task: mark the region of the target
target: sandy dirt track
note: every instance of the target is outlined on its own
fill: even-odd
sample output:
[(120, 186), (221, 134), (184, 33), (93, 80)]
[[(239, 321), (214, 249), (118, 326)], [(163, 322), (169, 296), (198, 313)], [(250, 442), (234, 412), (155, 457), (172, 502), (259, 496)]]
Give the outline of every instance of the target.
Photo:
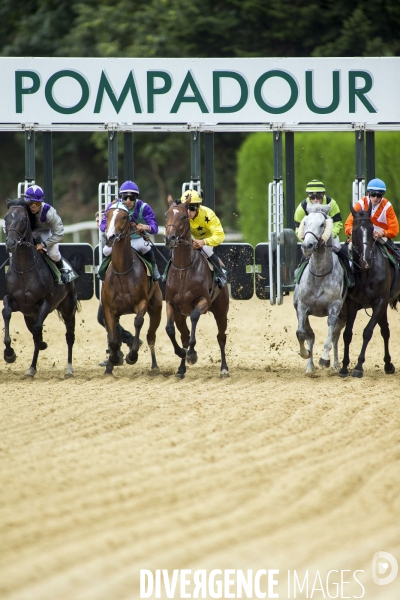
[[(298, 355), (295, 313), (290, 295), (281, 307), (271, 307), (268, 301), (231, 301), (227, 348), (231, 379), (219, 380), (219, 353), (213, 316), (201, 317), (197, 345), (199, 360), (182, 382), (174, 377), (178, 363), (165, 332), (165, 308), (156, 346), (160, 375), (149, 376), (150, 357), (148, 349), (141, 349), (138, 364), (114, 369), (115, 377), (106, 378), (97, 363), (105, 357), (105, 333), (96, 322), (97, 300), (85, 301), (77, 320), (77, 337), (74, 355), (75, 380), (63, 380), (66, 352), (63, 324), (52, 314), (45, 325), (49, 348), (40, 355), (38, 373), (33, 382), (22, 379), (32, 354), (31, 339), (20, 315), (13, 315), (11, 325), (18, 362), (0, 367), (1, 418), (0, 423), (0, 599), (5, 600), (126, 600), (139, 598), (139, 569), (178, 569), (279, 569), (278, 597), (287, 599), (287, 571), (308, 572), (312, 584), (319, 569), (326, 593), (315, 591), (312, 598), (328, 597), (324, 581), (329, 570), (365, 570), (357, 575), (365, 589), (364, 599), (400, 599), (400, 577), (385, 587), (372, 583), (371, 564), (373, 553), (382, 550), (392, 553), (400, 564), (400, 314), (390, 311), (392, 359), (398, 370), (394, 376), (383, 375), (383, 347), (378, 329), (369, 347), (363, 380), (341, 379), (328, 370), (318, 370), (312, 378), (304, 375), (306, 363)], [(326, 321), (313, 319), (318, 360), (325, 339)], [(367, 317), (360, 315), (352, 347), (352, 367), (361, 346), (361, 333)], [(362, 589), (346, 571), (344, 597), (361, 596)], [(122, 322), (131, 329), (132, 317), (123, 317)]]

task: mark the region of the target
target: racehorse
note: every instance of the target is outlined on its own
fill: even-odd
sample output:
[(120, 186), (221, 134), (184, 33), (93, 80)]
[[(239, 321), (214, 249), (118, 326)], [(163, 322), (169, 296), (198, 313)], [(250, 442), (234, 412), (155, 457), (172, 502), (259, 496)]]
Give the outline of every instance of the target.
[[(194, 365), (197, 361), (196, 342), (196, 326), (201, 315), (209, 311), (213, 313), (218, 329), (217, 338), (221, 354), (220, 377), (228, 377), (229, 373), (225, 353), (227, 321), (227, 316), (229, 308), (229, 293), (226, 284), (221, 290), (217, 285), (213, 285), (213, 277), (206, 256), (192, 247), (190, 228), (187, 210), (188, 203), (177, 204), (172, 202), (166, 214), (165, 241), (166, 247), (172, 250), (172, 260), (167, 274), (165, 295), (167, 311), (167, 321), (166, 330), (175, 350), (175, 354), (181, 358), (181, 362), (175, 377), (183, 379), (186, 372), (186, 363)], [(176, 342), (174, 322), (180, 332), (183, 348)], [(191, 331), (190, 333), (185, 320), (190, 316), (191, 322)]]
[(43, 324), (46, 318), (52, 311), (56, 310), (66, 326), (66, 340), (68, 348), (67, 366), (65, 373), (65, 378), (75, 376), (72, 364), (72, 353), (75, 337), (75, 315), (79, 305), (74, 282), (60, 285), (55, 281), (50, 269), (40, 254), (35, 248), (32, 232), (33, 218), (24, 200), (7, 200), (8, 211), (5, 217), (6, 247), (7, 252), (11, 254), (10, 265), (5, 277), (5, 295), (3, 301), (3, 316), (5, 328), (4, 342), (5, 346), (4, 358), (7, 363), (13, 363), (16, 359), (16, 355), (11, 345), (9, 328), (12, 312), (21, 312), (24, 316), (25, 322), (33, 337), (34, 345), (34, 351), (31, 365), (25, 373), (25, 377), (35, 377), (39, 351), (47, 348), (47, 344), (43, 340)]
[(104, 312), (104, 319), (109, 339), (110, 355), (104, 374), (111, 375), (113, 371), (113, 367), (119, 364), (119, 351), (121, 343), (117, 335), (117, 325), (120, 315), (136, 313), (134, 321), (135, 333), (134, 340), (125, 359), (128, 364), (134, 364), (138, 361), (139, 335), (144, 322), (144, 315), (148, 312), (150, 320), (147, 336), (147, 341), (151, 354), (151, 370), (158, 370), (155, 353), (156, 331), (161, 321), (162, 305), (162, 295), (158, 282), (152, 282), (148, 276), (145, 265), (130, 245), (130, 226), (128, 210), (121, 201), (108, 208), (105, 234), (107, 246), (112, 247), (111, 262), (106, 274), (105, 280), (102, 286), (101, 299)]
[(372, 315), (363, 332), (363, 343), (357, 363), (351, 374), (354, 377), (362, 378), (363, 374), (363, 365), (367, 346), (372, 337), (375, 326), (379, 324), (384, 343), (384, 370), (386, 374), (393, 374), (395, 370), (389, 351), (389, 342), (390, 334), (387, 316), (387, 309), (389, 304), (395, 309), (400, 293), (400, 278), (388, 260), (383, 254), (373, 234), (374, 228), (370, 218), (372, 207), (371, 202), (368, 211), (356, 211), (351, 205), (350, 208), (353, 215), (352, 246), (353, 262), (355, 273), (355, 287), (350, 289), (346, 300), (347, 318), (346, 325), (343, 336), (344, 344), (344, 355), (340, 376), (345, 377), (349, 374), (348, 367), (350, 361), (349, 351), (354, 323), (359, 309), (372, 309)]
[[(300, 282), (295, 285), (294, 304), (297, 313), (298, 327), (296, 334), (300, 345), (300, 356), (308, 360), (305, 374), (312, 374), (315, 370), (313, 360), (313, 347), (315, 340), (315, 335), (309, 321), (309, 316), (323, 317), (328, 316), (328, 334), (319, 363), (321, 367), (330, 367), (330, 361), (329, 355), (333, 344), (334, 360), (333, 369), (338, 371), (340, 367), (338, 356), (338, 341), (340, 333), (345, 323), (345, 317), (342, 308), (346, 292), (344, 286), (344, 275), (342, 267), (337, 256), (332, 250), (332, 220), (328, 215), (331, 205), (313, 205), (309, 204), (307, 208), (308, 212), (301, 223), (299, 228), (298, 237), (303, 240), (301, 247), (304, 255), (309, 261), (301, 277)], [(303, 345), (306, 340), (308, 349)]]

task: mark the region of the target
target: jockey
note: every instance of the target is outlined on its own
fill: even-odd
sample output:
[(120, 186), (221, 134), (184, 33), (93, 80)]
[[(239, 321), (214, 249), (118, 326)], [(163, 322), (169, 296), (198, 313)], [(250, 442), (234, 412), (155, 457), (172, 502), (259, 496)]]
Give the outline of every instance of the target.
[(307, 209), (307, 203), (316, 204), (321, 204), (325, 205), (330, 204), (329, 217), (333, 220), (332, 237), (332, 249), (342, 261), (346, 268), (348, 277), (350, 283), (349, 287), (354, 287), (354, 275), (349, 263), (347, 254), (342, 250), (339, 238), (339, 234), (343, 226), (342, 218), (338, 204), (334, 199), (326, 195), (326, 190), (324, 184), (318, 180), (311, 180), (306, 187), (308, 198), (304, 199), (298, 206), (295, 212), (294, 217), (296, 229), (296, 235), (298, 235), (298, 231), (300, 224), (304, 217), (308, 214)]
[[(372, 209), (370, 218), (374, 227), (373, 236), (380, 242), (387, 246), (397, 259), (400, 259), (399, 253), (392, 240), (399, 234), (399, 223), (392, 204), (383, 196), (386, 191), (386, 185), (381, 179), (375, 178), (370, 181), (367, 186), (367, 192), (368, 196), (365, 196), (354, 205), (354, 209), (357, 211), (361, 210), (368, 211), (370, 202), (372, 206)], [(350, 213), (345, 223), (345, 231), (346, 235), (351, 236), (353, 225), (353, 215)]]
[(32, 185), (25, 190), (24, 198), (28, 205), (29, 210), (34, 217), (34, 227), (32, 228), (33, 238), (39, 238), (39, 242), (36, 245), (36, 251), (46, 251), (48, 256), (56, 265), (60, 272), (62, 283), (68, 283), (69, 279), (69, 269), (64, 267), (63, 261), (59, 249), (59, 244), (62, 240), (64, 235), (64, 227), (61, 219), (54, 207), (44, 202), (44, 193), (42, 188), (37, 185)]
[(188, 203), (188, 214), (191, 233), (193, 239), (192, 243), (194, 248), (202, 251), (215, 268), (218, 275), (217, 279), (218, 285), (221, 289), (227, 282), (226, 275), (220, 263), (218, 258), (214, 253), (213, 248), (223, 242), (225, 235), (220, 220), (210, 208), (201, 205), (203, 200), (196, 190), (187, 190), (181, 198), (181, 203)]
[[(147, 240), (141, 234), (147, 232), (151, 234), (157, 234), (158, 228), (154, 213), (149, 204), (138, 199), (139, 191), (137, 184), (132, 181), (126, 181), (121, 186), (119, 192), (119, 198), (124, 203), (128, 210), (130, 218), (132, 232), (130, 237), (131, 239), (131, 247), (143, 255), (152, 263), (154, 269), (154, 273), (153, 277), (154, 281), (158, 281), (160, 277), (154, 255), (154, 251)], [(104, 232), (106, 228), (106, 214), (112, 202), (106, 209), (99, 229)], [(111, 254), (113, 248), (105, 246), (102, 253), (106, 256)]]

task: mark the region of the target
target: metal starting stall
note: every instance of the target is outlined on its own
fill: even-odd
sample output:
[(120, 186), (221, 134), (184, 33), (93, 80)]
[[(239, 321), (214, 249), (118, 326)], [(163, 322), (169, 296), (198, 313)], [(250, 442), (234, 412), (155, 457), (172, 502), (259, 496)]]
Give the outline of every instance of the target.
[[(118, 194), (118, 132), (124, 134), (124, 179), (134, 179), (133, 132), (190, 132), (191, 171), (189, 181), (182, 184), (182, 192), (189, 188), (204, 191), (205, 205), (215, 209), (214, 178), (214, 135), (220, 132), (273, 132), (274, 176), (268, 187), (268, 240), (261, 240), (255, 249), (248, 244), (221, 244), (216, 251), (228, 267), (231, 297), (239, 299), (252, 298), (255, 289), (258, 298), (279, 304), (294, 287), (294, 270), (298, 262), (298, 245), (294, 231), (295, 189), (294, 134), (300, 131), (354, 131), (356, 164), (352, 192), (353, 204), (364, 195), (365, 181), (375, 177), (375, 131), (400, 130), (400, 105), (395, 101), (400, 93), (400, 57), (379, 58), (320, 58), (182, 59), (78, 58), (0, 58), (3, 86), (0, 131), (19, 131), (25, 134), (25, 181), (18, 184), (18, 195), (35, 182), (35, 134), (42, 131), (44, 166), (43, 186), (48, 204), (53, 203), (53, 176), (52, 131), (105, 131), (108, 136), (108, 179), (98, 185), (99, 214)], [(78, 289), (81, 300), (92, 297), (94, 290), (99, 294), (98, 280), (93, 280), (102, 253), (101, 235), (95, 253), (89, 244), (63, 244), (66, 258), (72, 253), (82, 256)], [(201, 139), (204, 135), (204, 190), (201, 182)], [(285, 134), (285, 175), (282, 166), (282, 142)], [(4, 290), (4, 267), (0, 273), (0, 296)], [(165, 247), (158, 243), (159, 250), (165, 255)], [(4, 245), (0, 245), (0, 261), (4, 251)], [(158, 265), (161, 272), (164, 266), (160, 261)]]

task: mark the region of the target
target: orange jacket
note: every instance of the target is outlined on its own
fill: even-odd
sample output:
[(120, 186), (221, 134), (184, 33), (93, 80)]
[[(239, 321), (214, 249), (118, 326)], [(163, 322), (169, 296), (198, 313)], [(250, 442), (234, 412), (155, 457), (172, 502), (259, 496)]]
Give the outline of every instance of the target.
[[(392, 205), (386, 198), (384, 197), (377, 207), (372, 209), (371, 220), (375, 227), (379, 227), (385, 231), (385, 236), (388, 238), (395, 238), (399, 232), (399, 225), (398, 220)], [(355, 211), (363, 210), (367, 211), (369, 206), (369, 198), (364, 197), (356, 203), (354, 207)], [(353, 225), (353, 216), (351, 212), (345, 223), (344, 227), (346, 235), (351, 236)]]

